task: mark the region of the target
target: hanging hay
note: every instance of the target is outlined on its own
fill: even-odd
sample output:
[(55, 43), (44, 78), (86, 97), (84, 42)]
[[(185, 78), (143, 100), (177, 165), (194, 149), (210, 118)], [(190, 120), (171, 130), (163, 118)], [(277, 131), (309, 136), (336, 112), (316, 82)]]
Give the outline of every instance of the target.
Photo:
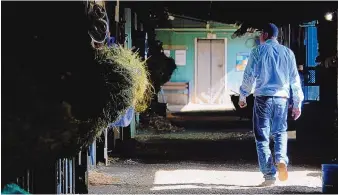
[(133, 85), (132, 96), (133, 100), (132, 101), (134, 107), (137, 112), (144, 112), (149, 105), (151, 98), (153, 89), (151, 84), (149, 80), (149, 74), (146, 67), (145, 61), (142, 61), (140, 57), (137, 52), (135, 54), (132, 50), (126, 49), (121, 46), (117, 47), (110, 47), (112, 48), (104, 47), (99, 52), (102, 57), (113, 60), (117, 66), (121, 68), (121, 72), (124, 69), (130, 73), (131, 77), (126, 77), (125, 79), (130, 81)]
[[(7, 138), (2, 142), (5, 149), (4, 155), (8, 157), (9, 162), (16, 162), (20, 162), (24, 160), (28, 167), (33, 166), (40, 166), (36, 164), (42, 157), (51, 163), (60, 157), (74, 156), (83, 147), (87, 147), (101, 134), (103, 129), (107, 127), (109, 123), (114, 122), (124, 115), (127, 109), (132, 106), (139, 111), (145, 110), (149, 103), (151, 86), (148, 77), (144, 64), (137, 55), (126, 49), (120, 47), (105, 51), (109, 53), (100, 52), (96, 52), (94, 57), (86, 59), (86, 66), (80, 69), (75, 69), (62, 77), (58, 83), (54, 84), (55, 90), (60, 93), (56, 96), (51, 97), (45, 92), (44, 84), (39, 85), (32, 81), (31, 75), (26, 72), (18, 72), (14, 79), (18, 79), (18, 86), (10, 89), (13, 90), (6, 95), (5, 99), (8, 103), (4, 108), (3, 136)], [(43, 80), (47, 83), (51, 80)], [(24, 98), (19, 94), (25, 94)], [(12, 167), (12, 163), (7, 164)]]
[[(3, 43), (6, 49), (2, 63), (2, 67), (5, 73), (2, 78), (3, 86), (2, 129), (2, 157), (7, 160), (2, 161), (2, 178), (5, 184), (19, 176), (27, 169), (31, 169), (54, 165), (56, 159), (63, 157), (74, 157), (81, 148), (86, 148), (102, 131), (110, 123), (114, 122), (124, 114), (128, 108), (135, 106), (139, 110), (145, 109), (148, 96), (144, 93), (152, 90), (147, 79), (147, 72), (138, 56), (127, 49), (119, 48), (105, 55), (99, 52), (91, 46), (91, 40), (88, 34), (88, 21), (82, 2), (71, 2), (66, 5), (59, 2), (22, 3), (14, 5), (15, 9), (5, 13), (4, 17), (14, 21), (5, 25), (4, 35), (8, 38)], [(136, 74), (135, 70), (140, 70), (140, 74)], [(22, 35), (21, 28), (26, 29)], [(49, 22), (44, 22), (47, 17)]]
[[(7, 160), (5, 164), (10, 167), (17, 163), (21, 165), (24, 160), (26, 166), (19, 166), (23, 169), (26, 167), (38, 167), (45, 163), (54, 163), (57, 158), (72, 156), (76, 155), (80, 148), (89, 146), (108, 124), (115, 121), (122, 116), (129, 107), (133, 105), (134, 94), (133, 94), (135, 85), (131, 79), (132, 75), (128, 70), (121, 66), (116, 65), (114, 61), (108, 59), (99, 61), (95, 60), (87, 61), (88, 65), (93, 68), (84, 68), (73, 72), (69, 78), (60, 79), (60, 88), (53, 88), (60, 92), (59, 96), (50, 97), (49, 94), (45, 94), (43, 86), (34, 83), (30, 74), (23, 72), (18, 72), (14, 79), (18, 79), (16, 88), (11, 88), (11, 92), (4, 97), (7, 103), (4, 107), (3, 114), (3, 129), (2, 134), (5, 139), (3, 139), (4, 155)], [(20, 94), (26, 94), (22, 97)], [(43, 157), (44, 161), (40, 161)]]

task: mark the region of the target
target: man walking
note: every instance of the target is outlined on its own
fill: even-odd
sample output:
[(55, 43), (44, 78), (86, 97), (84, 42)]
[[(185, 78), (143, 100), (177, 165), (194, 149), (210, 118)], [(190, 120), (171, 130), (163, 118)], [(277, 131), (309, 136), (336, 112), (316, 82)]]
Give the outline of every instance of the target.
[[(256, 146), (260, 170), (263, 174), (265, 180), (261, 186), (269, 186), (275, 184), (277, 171), (279, 180), (283, 181), (287, 180), (288, 176), (287, 167), (288, 163), (287, 148), (287, 127), (288, 99), (290, 96), (290, 85), (292, 92), (292, 116), (294, 120), (297, 120), (301, 114), (301, 104), (304, 98), (301, 86), (300, 78), (297, 69), (294, 53), (288, 48), (278, 43), (276, 39), (278, 35), (278, 29), (275, 24), (269, 23), (262, 30), (260, 37), (260, 45), (251, 52), (247, 66), (244, 72), (244, 76), (242, 84), (240, 88), (240, 97), (239, 106), (243, 109), (246, 105), (246, 97), (251, 94), (253, 83), (256, 82), (254, 94), (255, 98), (253, 112), (253, 128), (256, 142)], [(269, 145), (269, 140), (271, 134), (275, 143), (274, 150), (275, 155), (273, 159)]]

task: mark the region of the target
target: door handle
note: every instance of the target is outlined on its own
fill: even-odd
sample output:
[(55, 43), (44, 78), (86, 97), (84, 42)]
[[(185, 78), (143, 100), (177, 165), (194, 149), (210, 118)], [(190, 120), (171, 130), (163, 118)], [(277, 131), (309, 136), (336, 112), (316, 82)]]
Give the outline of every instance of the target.
[(223, 65), (224, 64), (219, 64), (218, 67), (222, 67)]

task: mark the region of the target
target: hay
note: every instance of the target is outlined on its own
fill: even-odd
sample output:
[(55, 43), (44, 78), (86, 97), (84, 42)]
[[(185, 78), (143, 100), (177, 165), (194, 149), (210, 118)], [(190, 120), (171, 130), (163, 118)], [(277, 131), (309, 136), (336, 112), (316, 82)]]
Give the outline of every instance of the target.
[(185, 128), (176, 126), (177, 125), (173, 125), (166, 117), (160, 116), (155, 113), (149, 114), (148, 112), (148, 116), (142, 116), (143, 118), (144, 119), (140, 121), (140, 126), (139, 124), (138, 130), (145, 131), (145, 130), (159, 133), (168, 132), (180, 132), (185, 131)]
[[(17, 88), (11, 88), (15, 92), (7, 94), (4, 99), (8, 102), (4, 107), (3, 114), (3, 129), (2, 134), (4, 138), (2, 145), (4, 150), (3, 154), (6, 158), (6, 167), (11, 167), (17, 164), (20, 164), (12, 173), (18, 170), (18, 174), (23, 171), (18, 169), (23, 168), (45, 166), (54, 163), (57, 158), (75, 156), (81, 148), (89, 146), (94, 140), (110, 122), (116, 121), (132, 104), (132, 84), (123, 79), (128, 76), (127, 72), (122, 73), (111, 61), (97, 63), (93, 61), (88, 64), (89, 65), (100, 67), (91, 69), (92, 77), (83, 77), (83, 79), (78, 79), (65, 81), (65, 91), (60, 90), (63, 101), (59, 102), (56, 98), (50, 98), (46, 100), (44, 97), (43, 86), (35, 85), (31, 83), (31, 75), (27, 74), (26, 78), (19, 73), (17, 78), (20, 84)], [(79, 73), (82, 77), (86, 73)], [(16, 95), (24, 93), (25, 96)], [(26, 163), (22, 167), (22, 161)], [(92, 85), (85, 85), (90, 82)], [(43, 157), (44, 161), (40, 161)]]
[[(112, 54), (119, 56), (106, 56), (91, 49), (83, 61), (82, 68), (75, 68), (67, 74), (63, 75), (61, 79), (57, 82), (44, 77), (38, 77), (39, 82), (34, 82), (34, 76), (29, 72), (19, 71), (7, 80), (15, 80), (16, 86), (11, 88), (4, 98), (7, 103), (4, 107), (3, 116), (4, 155), (8, 161), (8, 167), (23, 161), (27, 163), (23, 167), (39, 167), (44, 162), (40, 162), (42, 155), (46, 163), (54, 163), (57, 158), (75, 156), (80, 149), (88, 147), (102, 132), (109, 124), (119, 119), (129, 107), (136, 106), (139, 111), (146, 108), (150, 96), (145, 93), (151, 86), (147, 78), (147, 73), (143, 62), (138, 59), (137, 54), (133, 54), (129, 51), (118, 47)], [(52, 82), (56, 93), (48, 94), (48, 89), (45, 85)], [(141, 73), (134, 72), (139, 66)], [(58, 72), (49, 71), (52, 75)], [(41, 63), (35, 59), (35, 63)], [(18, 173), (23, 171), (18, 169)]]
[[(35, 84), (35, 87), (38, 91), (31, 90), (33, 85), (31, 81), (30, 75), (24, 76), (19, 73), (17, 78), (22, 82), (17, 88), (13, 89), (15, 92), (9, 94), (4, 98), (8, 104), (4, 107), (3, 126), (3, 136), (7, 139), (4, 139), (3, 144), (5, 150), (4, 154), (7, 156), (9, 161), (24, 161), (30, 166), (39, 161), (42, 155), (48, 162), (54, 162), (57, 158), (62, 157), (74, 156), (82, 147), (86, 147), (93, 142), (96, 137), (100, 135), (102, 131), (109, 123), (117, 120), (132, 104), (132, 90), (133, 84), (124, 78), (132, 76), (126, 71), (121, 71), (121, 67), (118, 67), (110, 60), (97, 62), (94, 60), (87, 63), (95, 68), (78, 73), (83, 79), (76, 79), (77, 74), (73, 73), (74, 77), (64, 81), (64, 91), (60, 91), (63, 101), (60, 102), (54, 99), (45, 100), (39, 93), (43, 93), (43, 87)], [(25, 94), (24, 98), (16, 95), (21, 93)], [(93, 75), (90, 77), (85, 77), (89, 72)]]
[[(2, 99), (4, 103), (2, 109), (2, 157), (7, 160), (3, 162), (3, 170), (2, 178), (5, 183), (21, 175), (27, 169), (31, 169), (54, 165), (56, 159), (63, 157), (74, 157), (83, 148), (87, 147), (102, 131), (108, 124), (114, 122), (132, 106), (142, 103), (147, 97), (144, 93), (149, 85), (135, 84), (135, 63), (143, 64), (144, 62), (138, 61), (137, 54), (133, 54), (128, 50), (117, 50), (112, 57), (102, 56), (91, 46), (91, 40), (88, 34), (88, 20), (84, 12), (83, 2), (71, 2), (66, 5), (56, 2), (42, 3), (36, 4), (18, 4), (12, 13), (5, 13), (4, 17), (11, 18), (16, 21), (15, 25), (7, 25), (4, 32), (7, 37), (15, 36), (3, 44), (7, 49), (4, 54), (3, 67), (6, 73), (2, 79), (4, 85)], [(145, 69), (141, 69), (142, 78), (146, 78)], [(46, 23), (42, 16), (49, 18), (50, 22)], [(17, 45), (21, 45), (24, 52), (19, 51)], [(21, 34), (22, 25), (26, 29), (25, 33)], [(63, 10), (63, 14), (59, 15), (59, 10)], [(53, 37), (48, 40), (44, 37)], [(51, 10), (50, 7), (56, 8)]]
[(140, 57), (137, 52), (133, 53), (131, 49), (126, 49), (121, 46), (116, 47), (103, 47), (100, 51), (99, 49), (99, 54), (104, 58), (110, 59), (114, 61), (119, 68), (121, 68), (121, 72), (128, 71), (129, 75), (124, 78), (133, 84), (132, 90), (133, 96), (132, 95), (133, 100), (132, 101), (136, 111), (141, 112), (145, 111), (149, 105), (151, 98), (153, 94), (152, 86), (149, 80), (149, 74), (147, 70), (145, 62)]
[(93, 186), (102, 185), (109, 185), (114, 184), (119, 182), (121, 181), (117, 178), (115, 178), (106, 174), (95, 171), (89, 171), (88, 174), (88, 180), (89, 184)]

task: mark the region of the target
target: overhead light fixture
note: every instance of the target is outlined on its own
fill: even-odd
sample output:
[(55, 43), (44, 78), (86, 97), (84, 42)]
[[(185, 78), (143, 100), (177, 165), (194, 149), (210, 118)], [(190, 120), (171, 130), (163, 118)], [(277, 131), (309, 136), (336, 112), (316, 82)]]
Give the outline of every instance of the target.
[(167, 19), (172, 21), (173, 20), (175, 19), (174, 15), (172, 13), (166, 12), (168, 16), (168, 18)]
[(331, 12), (329, 12), (324, 15), (326, 16), (324, 16), (327, 21), (332, 21), (333, 17), (333, 13)]
[(176, 18), (174, 16), (170, 15), (168, 16), (168, 20), (174, 20)]

